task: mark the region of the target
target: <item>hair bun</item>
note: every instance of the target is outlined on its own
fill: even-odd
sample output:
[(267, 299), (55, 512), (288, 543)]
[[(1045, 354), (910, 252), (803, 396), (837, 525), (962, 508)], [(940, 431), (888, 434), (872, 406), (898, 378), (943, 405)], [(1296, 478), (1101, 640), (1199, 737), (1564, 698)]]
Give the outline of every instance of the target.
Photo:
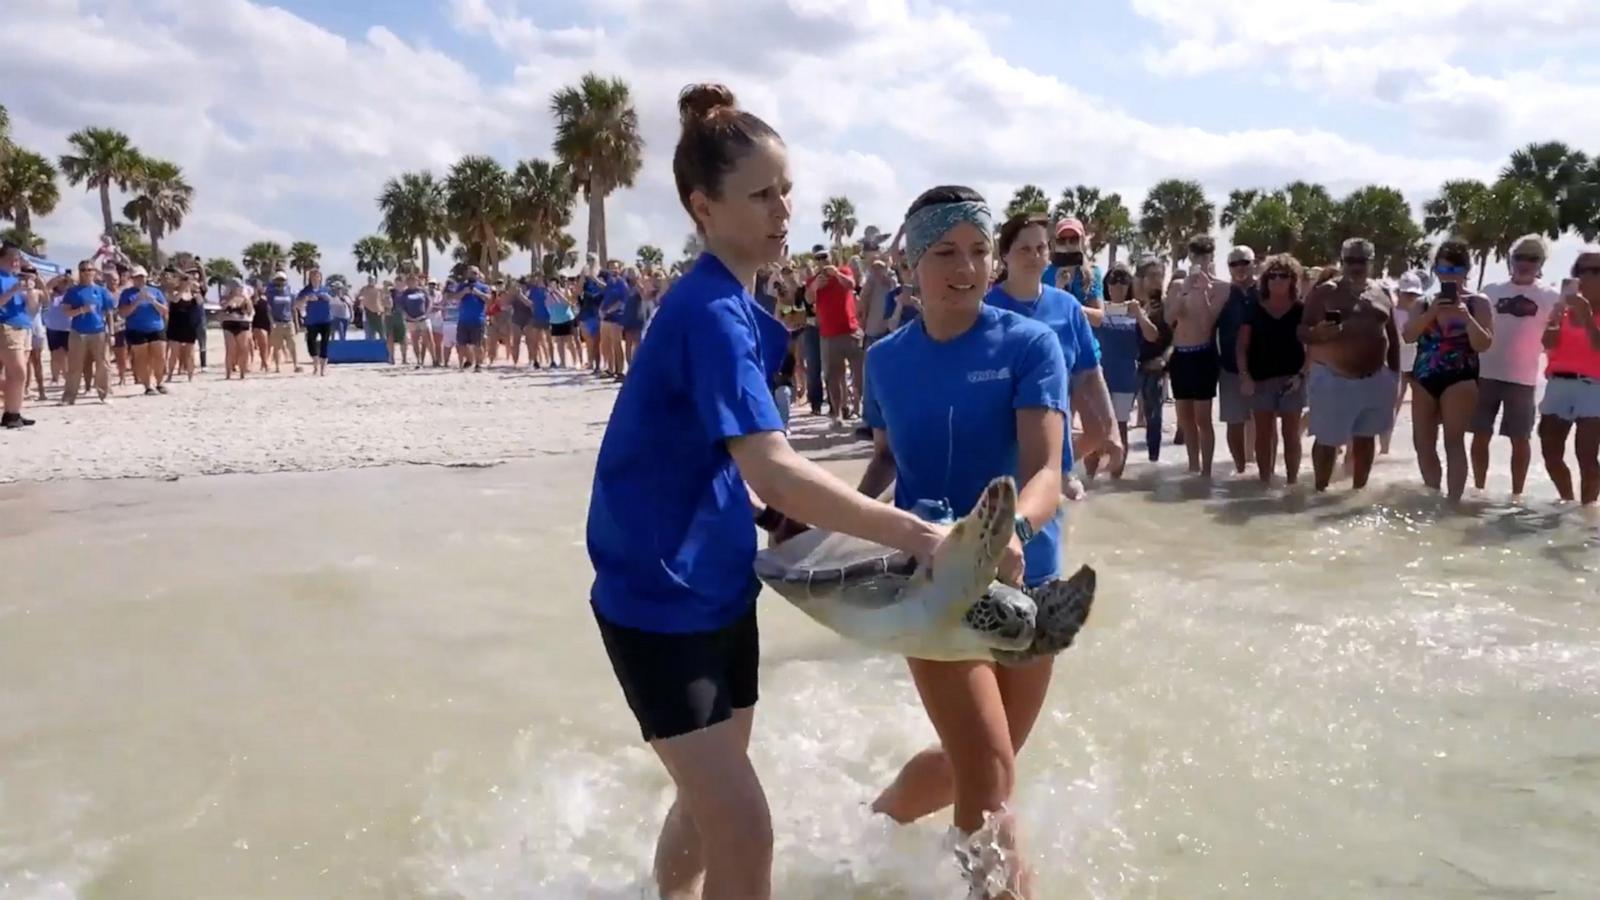
[(735, 96), (729, 88), (721, 84), (713, 83), (699, 83), (686, 86), (680, 94), (678, 104), (681, 123), (688, 126), (713, 117), (720, 111), (726, 109), (731, 110), (737, 108)]

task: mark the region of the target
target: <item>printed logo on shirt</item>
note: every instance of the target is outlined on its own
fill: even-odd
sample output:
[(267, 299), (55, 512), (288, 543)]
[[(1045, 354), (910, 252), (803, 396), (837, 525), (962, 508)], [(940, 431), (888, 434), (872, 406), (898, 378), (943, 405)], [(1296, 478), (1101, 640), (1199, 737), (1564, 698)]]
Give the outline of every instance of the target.
[(1499, 298), (1496, 303), (1496, 313), (1520, 318), (1525, 317), (1534, 317), (1538, 312), (1538, 306), (1535, 301), (1518, 293), (1516, 296)]
[(969, 383), (981, 383), (1007, 380), (1011, 379), (1011, 372), (1008, 366), (997, 369), (971, 371), (966, 375)]

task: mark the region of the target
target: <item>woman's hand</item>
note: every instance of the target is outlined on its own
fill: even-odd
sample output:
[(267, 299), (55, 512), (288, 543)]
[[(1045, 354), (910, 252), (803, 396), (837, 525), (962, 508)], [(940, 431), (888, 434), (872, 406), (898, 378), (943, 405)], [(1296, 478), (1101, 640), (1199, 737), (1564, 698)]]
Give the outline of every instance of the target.
[(1240, 377), (1240, 392), (1243, 397), (1253, 397), (1255, 393), (1255, 382), (1248, 374), (1241, 372)]
[(1017, 536), (1013, 534), (999, 561), (997, 576), (1000, 581), (1009, 585), (1017, 587), (1021, 586), (1025, 567), (1022, 544)]

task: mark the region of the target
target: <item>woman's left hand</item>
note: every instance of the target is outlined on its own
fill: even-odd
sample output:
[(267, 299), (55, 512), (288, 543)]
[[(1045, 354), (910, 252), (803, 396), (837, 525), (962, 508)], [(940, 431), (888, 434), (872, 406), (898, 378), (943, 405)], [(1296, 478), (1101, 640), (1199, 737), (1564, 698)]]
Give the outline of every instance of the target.
[(1018, 537), (1013, 534), (999, 561), (997, 578), (1008, 585), (1017, 586), (1021, 585), (1024, 572), (1024, 562), (1022, 545)]

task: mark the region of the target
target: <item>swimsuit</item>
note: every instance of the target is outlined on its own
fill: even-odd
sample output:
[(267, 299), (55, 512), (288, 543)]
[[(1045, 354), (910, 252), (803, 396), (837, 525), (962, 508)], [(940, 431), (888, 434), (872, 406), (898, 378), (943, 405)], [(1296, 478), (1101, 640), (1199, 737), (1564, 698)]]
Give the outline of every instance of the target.
[[(1438, 401), (1450, 387), (1460, 383), (1477, 380), (1479, 373), (1478, 354), (1471, 346), (1465, 321), (1451, 324), (1448, 329), (1436, 321), (1419, 336), (1413, 372), (1419, 386)], [(1463, 311), (1470, 316), (1470, 309), (1463, 297)], [(1423, 304), (1416, 314), (1426, 311), (1429, 304)]]

